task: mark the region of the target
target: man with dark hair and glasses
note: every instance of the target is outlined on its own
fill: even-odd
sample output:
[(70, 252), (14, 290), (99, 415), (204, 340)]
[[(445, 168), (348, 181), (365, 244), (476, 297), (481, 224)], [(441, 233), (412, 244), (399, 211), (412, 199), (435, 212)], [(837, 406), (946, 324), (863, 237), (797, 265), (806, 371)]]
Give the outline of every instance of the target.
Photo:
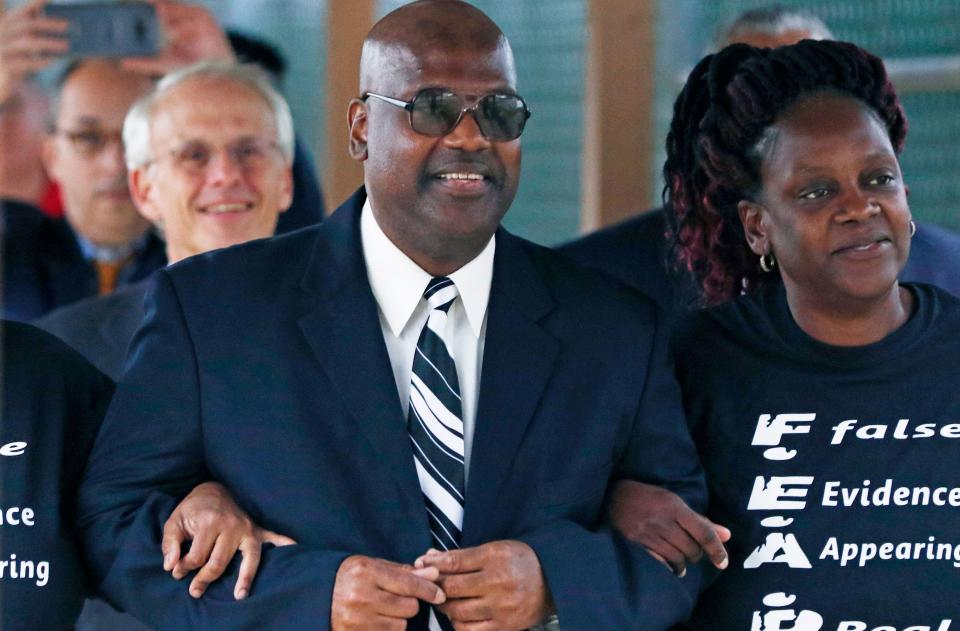
[[(663, 485), (702, 509), (706, 495), (651, 302), (499, 227), (519, 184), (521, 136), (530, 111), (519, 96), (511, 47), (500, 29), (474, 6), (455, 0), (423, 0), (400, 7), (373, 26), (362, 48), (359, 91), (348, 107), (350, 155), (364, 164), (364, 186), (320, 226), (190, 259), (157, 273), (147, 299), (147, 319), (131, 344), (130, 361), (92, 454), (80, 491), (80, 517), (93, 567), (110, 597), (159, 628), (356, 629), (523, 629), (560, 626), (566, 630), (664, 630), (687, 615), (697, 588), (695, 569), (683, 580), (602, 524), (602, 509), (610, 480), (621, 476)], [(213, 584), (201, 600), (190, 599), (155, 566), (158, 526), (188, 486), (211, 476), (226, 485), (252, 518), (300, 543), (266, 551), (250, 597), (234, 602), (227, 581)]]
[(148, 78), (123, 70), (117, 63), (105, 60), (89, 60), (72, 63), (64, 72), (55, 96), (49, 136), (45, 143), (43, 157), (49, 175), (59, 186), (64, 204), (64, 217), (56, 220), (43, 217), (36, 208), (17, 200), (4, 200), (6, 227), (3, 313), (10, 319), (31, 320), (54, 308), (93, 295), (109, 293), (119, 285), (143, 279), (164, 263), (163, 244), (150, 230), (150, 223), (138, 213), (127, 188), (120, 129), (130, 105), (153, 85)]

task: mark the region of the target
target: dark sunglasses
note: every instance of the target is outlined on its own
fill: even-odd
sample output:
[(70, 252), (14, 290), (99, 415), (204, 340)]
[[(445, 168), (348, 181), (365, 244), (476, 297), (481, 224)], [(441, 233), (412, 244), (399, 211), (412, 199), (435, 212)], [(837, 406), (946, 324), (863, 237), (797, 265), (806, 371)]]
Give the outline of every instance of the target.
[(427, 136), (440, 137), (447, 135), (455, 129), (465, 113), (472, 113), (483, 136), (492, 141), (511, 141), (520, 136), (531, 113), (523, 99), (518, 95), (507, 93), (490, 93), (482, 96), (469, 105), (464, 97), (444, 88), (426, 88), (418, 92), (410, 102), (370, 92), (361, 95), (364, 102), (371, 96), (408, 111), (412, 129), (416, 132)]

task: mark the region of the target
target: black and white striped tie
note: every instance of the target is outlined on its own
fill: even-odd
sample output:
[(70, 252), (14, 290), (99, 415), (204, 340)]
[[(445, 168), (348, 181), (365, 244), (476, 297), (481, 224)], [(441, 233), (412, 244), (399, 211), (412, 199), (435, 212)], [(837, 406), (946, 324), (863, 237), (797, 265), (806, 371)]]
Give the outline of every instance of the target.
[[(414, 355), (408, 416), (408, 428), (421, 490), (424, 498), (434, 547), (443, 551), (459, 548), (464, 502), (464, 430), (461, 411), (461, 397), (455, 363), (444, 338), (449, 308), (458, 295), (454, 282), (445, 277), (432, 278), (423, 294), (430, 308), (428, 319), (421, 332)], [(453, 629), (443, 615), (431, 609), (430, 630)]]

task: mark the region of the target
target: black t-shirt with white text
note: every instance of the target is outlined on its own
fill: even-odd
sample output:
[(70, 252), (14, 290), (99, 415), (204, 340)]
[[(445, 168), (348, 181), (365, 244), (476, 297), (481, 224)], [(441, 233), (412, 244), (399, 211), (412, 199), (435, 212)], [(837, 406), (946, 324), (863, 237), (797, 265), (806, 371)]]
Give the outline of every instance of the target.
[(691, 429), (705, 468), (710, 494), (710, 518), (733, 529), (730, 566), (701, 597), (691, 624), (695, 629), (761, 631), (960, 631), (960, 300), (930, 285), (910, 284), (916, 307), (906, 323), (882, 340), (868, 346), (842, 347), (823, 344), (804, 333), (791, 317), (782, 285), (775, 285), (722, 306), (695, 313), (680, 326), (674, 338), (677, 366)]
[(84, 601), (92, 589), (75, 524), (77, 490), (94, 440), (113, 392), (113, 382), (60, 340), (27, 324), (5, 321), (0, 324), (3, 354), (0, 411), (0, 630), (5, 631), (57, 630), (72, 628)]

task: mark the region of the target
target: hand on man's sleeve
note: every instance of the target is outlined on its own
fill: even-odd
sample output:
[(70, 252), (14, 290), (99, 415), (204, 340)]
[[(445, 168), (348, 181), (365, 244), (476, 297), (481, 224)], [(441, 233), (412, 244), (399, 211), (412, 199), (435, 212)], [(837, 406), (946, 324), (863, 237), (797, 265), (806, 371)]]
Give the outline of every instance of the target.
[[(556, 607), (560, 625), (563, 631), (611, 629), (632, 629), (650, 631), (664, 631), (689, 616), (701, 587), (701, 565), (691, 567), (683, 578), (679, 578), (646, 550), (605, 525), (579, 523), (573, 520), (558, 520), (518, 537), (536, 551)], [(640, 324), (648, 332), (636, 349), (643, 359), (645, 371), (634, 420), (622, 442), (623, 446), (612, 479), (631, 479), (663, 487), (677, 494), (695, 511), (705, 511), (707, 495), (701, 467), (684, 418), (681, 398), (669, 354), (669, 336), (659, 328), (652, 306), (648, 303), (636, 313)]]
[(118, 389), (94, 446), (79, 493), (79, 521), (84, 537), (84, 549), (105, 598), (149, 624), (161, 629), (276, 629), (329, 628), (331, 596), (337, 569), (349, 553), (295, 545), (279, 548), (265, 547), (249, 598), (237, 601), (233, 595), (241, 561), (235, 558), (224, 578), (211, 584), (201, 599), (190, 597), (187, 583), (174, 580), (163, 568), (162, 529), (180, 499), (198, 484), (210, 478), (204, 457), (199, 378), (193, 344), (172, 283), (165, 270), (160, 270), (147, 300), (147, 320), (132, 342), (126, 374)]

